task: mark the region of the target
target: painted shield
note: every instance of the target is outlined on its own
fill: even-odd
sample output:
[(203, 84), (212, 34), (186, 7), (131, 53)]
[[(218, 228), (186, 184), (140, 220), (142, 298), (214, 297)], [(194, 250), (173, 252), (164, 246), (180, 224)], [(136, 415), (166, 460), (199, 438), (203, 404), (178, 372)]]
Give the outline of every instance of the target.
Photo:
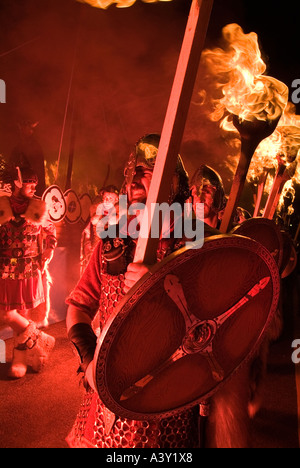
[(283, 259), (281, 268), (280, 272), (283, 279), (291, 275), (295, 269), (297, 265), (297, 252), (293, 241), (289, 234), (290, 233), (284, 232), (286, 231), (281, 231), (281, 233), (283, 237)]
[(68, 223), (73, 224), (74, 224), (80, 221), (82, 212), (80, 201), (75, 191), (74, 191), (70, 189), (65, 192), (64, 195), (66, 202), (67, 207), (66, 216), (65, 218)]
[(47, 206), (49, 216), (52, 222), (57, 223), (63, 220), (66, 214), (66, 204), (63, 193), (59, 187), (54, 185), (46, 189), (41, 199), (44, 200)]
[(90, 209), (92, 204), (92, 200), (89, 194), (85, 193), (87, 194), (83, 194), (80, 198), (81, 212), (81, 220), (84, 224), (85, 223), (89, 220), (90, 214)]
[(255, 240), (260, 243), (267, 248), (274, 258), (280, 270), (283, 258), (283, 238), (279, 226), (272, 220), (264, 218), (252, 218), (245, 221), (240, 225), (234, 228), (232, 231), (233, 234), (245, 236)]
[(115, 313), (100, 336), (94, 362), (94, 377), (97, 390), (101, 399), (112, 412), (126, 418), (138, 420), (163, 418), (174, 415), (207, 399), (254, 353), (261, 342), (277, 308), (280, 290), (280, 280), (278, 268), (272, 256), (265, 247), (251, 239), (240, 236), (216, 236), (206, 240), (202, 249), (187, 247), (175, 253), (153, 268), (131, 291), (118, 306)]

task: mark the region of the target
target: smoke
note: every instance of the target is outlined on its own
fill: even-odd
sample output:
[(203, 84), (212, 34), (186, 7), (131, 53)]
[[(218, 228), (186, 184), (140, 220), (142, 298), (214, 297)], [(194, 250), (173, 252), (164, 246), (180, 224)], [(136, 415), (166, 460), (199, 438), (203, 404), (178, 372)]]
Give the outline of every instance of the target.
[(103, 10), (90, 8), (73, 0), (54, 0), (48, 1), (26, 0), (22, 2), (12, 0), (1, 7), (4, 24), (4, 39), (0, 47), (1, 79), (5, 80), (7, 93), (6, 104), (1, 104), (1, 142), (0, 153), (8, 158), (18, 139), (18, 123), (22, 120), (40, 121), (34, 135), (43, 148), (48, 168), (56, 164), (62, 142), (58, 184), (64, 189), (69, 155), (72, 150), (72, 134), (74, 145), (73, 188), (93, 186), (101, 187), (110, 164), (111, 168), (109, 183), (122, 184), (124, 165), (136, 141), (146, 132), (161, 132), (187, 18), (176, 8), (169, 13), (170, 4), (162, 2), (150, 6), (138, 1), (133, 8)]
[[(43, 148), (48, 168), (55, 168), (62, 142), (58, 184), (64, 189), (69, 155), (74, 149), (73, 188), (93, 186), (102, 187), (110, 164), (111, 168), (108, 183), (121, 184), (123, 179), (123, 167), (136, 141), (143, 135), (150, 132), (161, 132), (188, 16), (191, 0), (156, 1), (152, 4), (138, 0), (129, 8), (92, 8), (88, 5), (74, 0), (9, 0), (0, 0), (1, 27), (0, 58), (0, 78), (6, 83), (6, 104), (0, 104), (0, 128), (1, 133), (0, 154), (9, 156), (18, 139), (18, 122), (25, 120), (40, 121), (34, 135)], [(228, 191), (232, 180), (232, 170), (226, 164), (228, 156), (238, 154), (238, 148), (228, 148), (217, 125), (209, 121), (199, 103), (198, 91), (208, 86), (200, 68), (187, 122), (181, 152), (187, 169), (191, 176), (200, 164), (207, 163), (219, 171)], [(220, 36), (222, 27), (232, 21), (240, 22), (243, 15), (244, 2), (237, 0), (215, 0), (213, 13), (207, 39), (208, 45)], [(253, 23), (251, 30), (256, 30)]]

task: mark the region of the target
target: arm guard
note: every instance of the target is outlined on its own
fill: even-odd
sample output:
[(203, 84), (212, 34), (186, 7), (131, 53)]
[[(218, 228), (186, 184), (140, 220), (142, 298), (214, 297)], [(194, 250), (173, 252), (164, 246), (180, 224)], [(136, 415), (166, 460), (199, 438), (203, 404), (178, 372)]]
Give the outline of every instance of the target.
[(83, 372), (85, 373), (88, 366), (93, 359), (96, 348), (97, 342), (97, 338), (92, 329), (90, 325), (83, 323), (78, 323), (71, 327), (68, 333), (68, 337), (71, 342), (74, 346), (79, 356), (80, 360), (80, 365), (79, 372)]

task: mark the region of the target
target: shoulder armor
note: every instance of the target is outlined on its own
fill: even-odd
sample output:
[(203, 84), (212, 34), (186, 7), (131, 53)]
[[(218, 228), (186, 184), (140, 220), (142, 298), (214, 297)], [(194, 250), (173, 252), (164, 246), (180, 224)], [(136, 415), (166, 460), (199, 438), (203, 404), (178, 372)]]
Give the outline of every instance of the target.
[(47, 209), (46, 204), (43, 200), (37, 199), (31, 199), (29, 203), (28, 207), (24, 215), (24, 218), (29, 222), (36, 224), (41, 224), (46, 220), (47, 216)]

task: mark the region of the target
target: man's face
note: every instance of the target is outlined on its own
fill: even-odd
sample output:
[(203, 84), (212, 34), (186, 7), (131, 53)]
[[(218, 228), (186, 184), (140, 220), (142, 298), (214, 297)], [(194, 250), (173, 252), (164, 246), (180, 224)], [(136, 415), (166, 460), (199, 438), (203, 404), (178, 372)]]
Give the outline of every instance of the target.
[(108, 192), (104, 192), (103, 197), (103, 205), (105, 210), (109, 210), (110, 209), (117, 203), (118, 199), (118, 195), (115, 193)]
[(37, 183), (23, 183), (20, 193), (23, 197), (31, 199), (35, 195)]
[(212, 213), (215, 213), (214, 204), (214, 200), (217, 189), (209, 183), (209, 181), (203, 178), (202, 184), (198, 188), (195, 186), (192, 187), (192, 193), (194, 204), (194, 210), (196, 207), (196, 203), (200, 203), (204, 204), (204, 218), (208, 218)]
[(129, 191), (128, 196), (130, 204), (137, 203), (141, 203), (145, 204), (147, 199), (153, 174), (152, 171), (143, 167), (137, 167), (136, 172), (133, 178)]

